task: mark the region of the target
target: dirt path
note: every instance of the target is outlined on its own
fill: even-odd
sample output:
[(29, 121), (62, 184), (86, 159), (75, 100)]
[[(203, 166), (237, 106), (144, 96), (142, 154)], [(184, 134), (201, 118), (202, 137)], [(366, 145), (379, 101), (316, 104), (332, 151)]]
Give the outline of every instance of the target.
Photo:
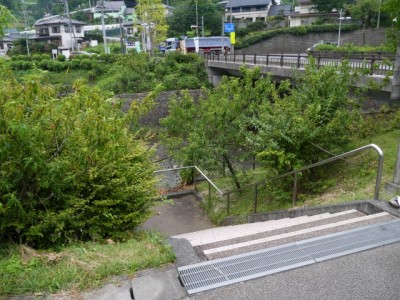
[(173, 204), (164, 204), (154, 207), (154, 215), (141, 227), (145, 230), (155, 230), (160, 232), (166, 236), (170, 236), (207, 229), (213, 227), (212, 223), (208, 219), (201, 208), (197, 199), (192, 195), (188, 195), (173, 199)]

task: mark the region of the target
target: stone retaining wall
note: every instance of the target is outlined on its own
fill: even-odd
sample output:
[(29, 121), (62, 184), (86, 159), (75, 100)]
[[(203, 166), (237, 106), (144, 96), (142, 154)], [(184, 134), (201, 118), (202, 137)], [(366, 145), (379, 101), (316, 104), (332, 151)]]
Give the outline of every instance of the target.
[[(170, 100), (182, 94), (182, 91), (165, 91), (160, 93), (156, 98), (154, 107), (147, 115), (142, 117), (138, 122), (143, 125), (158, 126), (160, 119), (166, 117), (168, 112), (168, 105)], [(148, 93), (138, 93), (136, 94), (122, 94), (117, 96), (118, 98), (123, 99), (124, 103), (123, 108), (124, 111), (128, 110), (132, 102), (132, 101), (136, 100), (141, 101)], [(203, 91), (199, 90), (189, 90), (189, 92), (194, 99), (197, 100)]]

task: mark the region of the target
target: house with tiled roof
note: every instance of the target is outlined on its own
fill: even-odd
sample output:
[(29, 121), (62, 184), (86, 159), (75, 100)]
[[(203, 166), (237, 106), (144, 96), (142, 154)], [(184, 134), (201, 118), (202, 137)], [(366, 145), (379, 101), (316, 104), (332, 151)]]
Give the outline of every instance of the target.
[(228, 1), (224, 1), (220, 2), (225, 8), (225, 19), (229, 19), (230, 14), (232, 14), (232, 20), (246, 20), (253, 21), (260, 20), (265, 21), (268, 15), (268, 11), (273, 4), (273, 0), (232, 0)]
[(56, 41), (59, 49), (66, 49), (77, 48), (79, 41), (84, 38), (84, 34), (83, 27), (86, 24), (83, 22), (71, 19), (65, 16), (53, 16), (41, 19), (35, 22), (34, 27), (36, 31), (36, 36), (34, 40), (51, 42)]
[(276, 17), (281, 16), (287, 18), (290, 14), (292, 11), (292, 6), (290, 5), (272, 5), (269, 10), (268, 13), (268, 17)]
[[(294, 12), (291, 12), (289, 16), (289, 26), (291, 27), (312, 25), (314, 21), (321, 17), (321, 14), (315, 9), (313, 4), (311, 0), (299, 0), (299, 5), (295, 7), (295, 8)], [(338, 12), (333, 11), (332, 13), (328, 14), (324, 14), (324, 16), (332, 17), (334, 18), (338, 16)]]
[(106, 18), (112, 18), (118, 21), (121, 17), (124, 21), (131, 21), (132, 19), (133, 8), (127, 8), (124, 1), (99, 1), (95, 4), (97, 5), (92, 9), (93, 13), (93, 18), (101, 18), (103, 12)]

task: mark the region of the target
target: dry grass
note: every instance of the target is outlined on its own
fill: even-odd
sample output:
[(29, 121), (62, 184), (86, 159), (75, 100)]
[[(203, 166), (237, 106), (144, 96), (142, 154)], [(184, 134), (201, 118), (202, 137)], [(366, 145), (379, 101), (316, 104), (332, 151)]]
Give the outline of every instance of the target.
[(59, 251), (38, 251), (24, 245), (20, 246), (11, 246), (0, 248), (0, 296), (28, 294), (33, 295), (38, 293), (43, 294), (56, 293), (62, 291), (75, 292), (98, 287), (114, 276), (124, 275), (132, 278), (136, 271), (151, 267), (156, 267), (173, 262), (175, 257), (171, 248), (161, 236), (152, 233), (121, 243), (107, 242), (103, 244), (93, 243), (83, 243), (67, 247)]

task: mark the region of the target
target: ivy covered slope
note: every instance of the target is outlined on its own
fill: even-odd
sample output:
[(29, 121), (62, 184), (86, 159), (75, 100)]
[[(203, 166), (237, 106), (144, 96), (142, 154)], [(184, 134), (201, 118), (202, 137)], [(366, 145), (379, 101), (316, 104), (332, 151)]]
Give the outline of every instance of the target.
[(67, 243), (78, 240), (98, 240), (106, 238), (125, 239), (127, 231), (135, 228), (148, 217), (151, 200), (155, 195), (153, 168), (150, 158), (151, 152), (135, 132), (130, 131), (131, 120), (136, 119), (137, 111), (144, 110), (136, 105), (127, 114), (123, 114), (118, 103), (108, 99), (96, 89), (90, 88), (80, 80), (74, 84), (72, 93), (60, 98), (56, 96), (56, 90), (51, 86), (46, 84), (40, 71), (33, 72), (28, 76), (17, 81), (4, 62), (0, 60), (0, 147), (0, 241), (11, 240), (37, 247), (45, 247)]

